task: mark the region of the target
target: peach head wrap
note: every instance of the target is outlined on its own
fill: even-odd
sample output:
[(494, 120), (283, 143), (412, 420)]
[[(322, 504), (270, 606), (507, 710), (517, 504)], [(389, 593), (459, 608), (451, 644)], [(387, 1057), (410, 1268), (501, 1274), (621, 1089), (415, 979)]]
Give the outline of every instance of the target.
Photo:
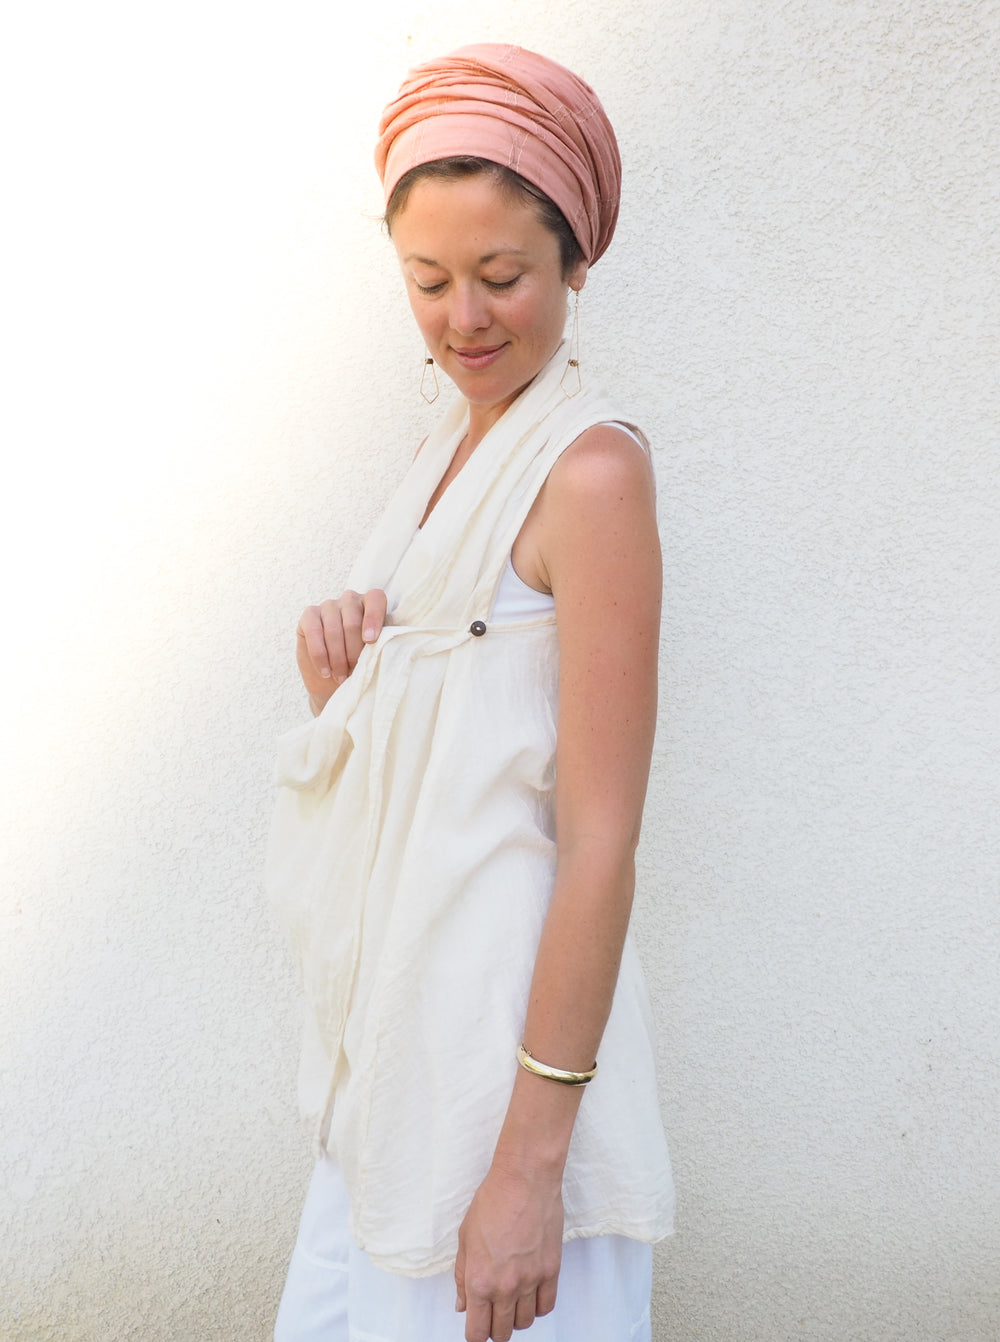
[(463, 155), (479, 157), (512, 169), (548, 196), (563, 213), (590, 265), (607, 249), (617, 221), (622, 167), (613, 129), (593, 90), (572, 72), (548, 58), (516, 46), (479, 43), (411, 69), (396, 98), (386, 108), (380, 121), (375, 160), (387, 201), (400, 178), (413, 167), (442, 158)]

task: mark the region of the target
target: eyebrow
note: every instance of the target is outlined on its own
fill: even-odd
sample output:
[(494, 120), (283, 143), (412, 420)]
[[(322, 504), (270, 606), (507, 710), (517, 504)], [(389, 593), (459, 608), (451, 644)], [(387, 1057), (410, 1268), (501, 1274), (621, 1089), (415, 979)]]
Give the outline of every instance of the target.
[[(498, 250), (480, 257), (477, 264), (487, 264), (502, 256), (528, 256), (527, 250), (512, 247)], [(433, 259), (414, 254), (409, 254), (403, 258), (404, 263), (414, 261), (433, 267), (443, 268), (440, 263)]]

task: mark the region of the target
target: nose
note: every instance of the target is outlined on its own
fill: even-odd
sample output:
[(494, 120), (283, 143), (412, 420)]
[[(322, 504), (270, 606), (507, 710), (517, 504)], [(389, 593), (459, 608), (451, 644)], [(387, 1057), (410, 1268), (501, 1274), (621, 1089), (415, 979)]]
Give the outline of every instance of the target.
[(450, 314), (450, 323), (453, 330), (460, 335), (468, 336), (485, 329), (490, 325), (491, 317), (488, 308), (487, 298), (480, 285), (473, 283), (456, 286), (453, 294)]

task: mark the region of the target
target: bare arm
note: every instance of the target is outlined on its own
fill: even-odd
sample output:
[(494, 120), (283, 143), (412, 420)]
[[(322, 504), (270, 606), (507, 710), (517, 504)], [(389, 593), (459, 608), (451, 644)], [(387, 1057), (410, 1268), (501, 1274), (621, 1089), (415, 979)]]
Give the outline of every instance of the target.
[[(593, 1065), (612, 1001), (634, 891), (634, 863), (654, 730), (661, 573), (651, 471), (644, 452), (622, 432), (603, 426), (589, 431), (564, 454), (549, 477), (532, 521), (539, 568), (555, 595), (561, 666), (557, 759), (557, 870), (552, 898), (537, 954), (523, 1039), (530, 1052), (552, 1066), (581, 1072)], [(469, 1342), (503, 1341), (554, 1306), (562, 1237), (561, 1177), (582, 1091), (519, 1071), (490, 1170), (463, 1224), (456, 1273), (460, 1308), (466, 1306)]]

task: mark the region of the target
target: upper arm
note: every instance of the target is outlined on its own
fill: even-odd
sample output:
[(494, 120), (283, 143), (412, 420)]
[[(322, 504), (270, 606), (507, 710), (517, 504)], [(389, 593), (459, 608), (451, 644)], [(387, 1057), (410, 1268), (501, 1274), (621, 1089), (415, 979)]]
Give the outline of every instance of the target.
[(607, 425), (589, 430), (563, 453), (546, 482), (537, 536), (537, 551), (554, 596), (560, 655), (560, 679), (556, 786), (557, 832), (561, 849), (583, 839), (632, 845), (637, 841), (656, 719), (658, 649), (662, 575), (652, 470), (647, 455), (630, 436)]

